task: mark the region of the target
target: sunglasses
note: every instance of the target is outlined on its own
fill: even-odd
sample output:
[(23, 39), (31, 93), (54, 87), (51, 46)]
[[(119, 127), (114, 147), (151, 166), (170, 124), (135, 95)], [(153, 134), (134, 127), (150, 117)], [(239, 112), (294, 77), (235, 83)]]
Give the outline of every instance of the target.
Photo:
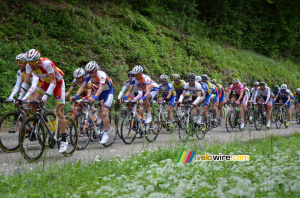
[(25, 64), (27, 62), (25, 61), (17, 61), (17, 64)]
[(194, 79), (189, 79), (186, 81), (190, 82), (194, 81)]
[(137, 74), (134, 74), (135, 77), (137, 77), (141, 75), (141, 73)]
[(92, 74), (96, 72), (94, 71), (87, 71), (88, 74)]
[(36, 66), (34, 65), (38, 64), (39, 61), (36, 61), (32, 62), (27, 62), (27, 64), (31, 66)]

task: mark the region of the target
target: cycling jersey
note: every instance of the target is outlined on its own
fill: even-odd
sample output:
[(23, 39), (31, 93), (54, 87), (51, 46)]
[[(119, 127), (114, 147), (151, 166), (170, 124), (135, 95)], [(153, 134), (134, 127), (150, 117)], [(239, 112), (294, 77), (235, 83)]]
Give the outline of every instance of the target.
[(235, 87), (232, 83), (231, 86), (230, 84), (229, 91), (233, 91), (238, 95), (242, 94), (241, 93), (244, 89), (244, 88), (243, 84), (240, 83), (236, 86)]
[[(94, 85), (90, 80), (85, 86), (84, 90), (82, 95), (86, 95), (88, 90), (88, 89), (92, 89), (92, 92), (96, 92), (97, 91), (97, 87), (98, 86)], [(85, 78), (87, 77), (84, 77), (84, 79), (82, 82), (83, 83), (77, 84), (76, 79), (73, 79), (71, 86), (71, 87), (75, 87), (78, 86), (79, 88), (84, 84), (86, 83), (84, 83), (85, 81), (84, 82)]]
[(146, 91), (146, 86), (149, 85), (150, 85), (150, 91), (155, 90), (157, 90), (158, 86), (156, 82), (155, 82), (148, 76), (144, 74), (142, 74), (142, 76), (140, 80), (135, 79), (137, 78), (132, 79), (131, 84), (131, 85), (135, 85), (139, 88), (137, 89), (140, 90), (144, 92)]
[[(124, 85), (118, 96), (118, 99), (121, 99), (125, 91), (130, 87), (131, 83), (131, 81), (127, 80)], [(133, 87), (133, 92), (136, 94), (134, 95), (138, 94), (138, 88), (135, 84)], [(133, 77), (132, 81), (134, 79)]]
[(198, 91), (202, 91), (200, 92), (204, 93), (204, 91), (201, 85), (202, 84), (200, 84), (197, 82), (195, 82), (194, 86), (190, 86), (189, 83), (186, 83), (184, 87), (184, 90), (186, 90), (190, 91), (191, 95), (194, 96), (198, 96)]
[(164, 86), (161, 84), (159, 84), (158, 91), (162, 93), (162, 97), (166, 98), (169, 94), (169, 91), (173, 91), (172, 92), (171, 96), (176, 96), (176, 94), (173, 87), (173, 84), (169, 82), (166, 82), (168, 83)]
[(204, 105), (207, 106), (209, 106), (211, 95), (212, 95), (210, 89), (209, 90), (208, 85), (202, 82), (201, 81), (201, 85), (203, 89), (203, 93), (205, 96), (205, 101)]
[(257, 89), (254, 95), (254, 101), (253, 99), (254, 104), (256, 104), (256, 100), (258, 99), (262, 99), (270, 106), (272, 106), (271, 92), (270, 88), (266, 86), (264, 90), (262, 90), (259, 86)]
[(286, 89), (284, 93), (281, 89), (277, 94), (278, 98), (281, 100), (287, 101), (289, 96), (290, 96), (290, 90), (288, 89)]
[(184, 85), (187, 83), (183, 80), (180, 80), (179, 84), (174, 83), (176, 82), (173, 83), (174, 89), (176, 93), (177, 96), (182, 94), (184, 87)]
[(97, 71), (97, 74), (95, 78), (91, 78), (88, 74), (86, 77), (84, 81), (87, 85), (90, 80), (97, 88), (96, 89), (98, 90), (101, 83), (103, 86), (103, 91), (107, 91), (112, 89), (113, 88), (113, 84), (112, 81), (106, 73), (102, 71)]
[(50, 83), (49, 73), (54, 73), (55, 75), (56, 81), (59, 81), (63, 79), (64, 73), (58, 68), (55, 65), (52, 61), (46, 58), (41, 58), (39, 62), (39, 66), (37, 70), (33, 71), (29, 65), (26, 65), (26, 73), (32, 74), (30, 73), (32, 73), (37, 76), (42, 80), (48, 83)]

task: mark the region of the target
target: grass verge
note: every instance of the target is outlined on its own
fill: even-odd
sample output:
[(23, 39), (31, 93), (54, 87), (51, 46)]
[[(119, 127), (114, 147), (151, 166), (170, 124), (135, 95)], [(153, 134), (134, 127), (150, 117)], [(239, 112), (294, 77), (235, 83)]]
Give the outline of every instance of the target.
[[(254, 140), (247, 142), (236, 141), (228, 144), (219, 144), (202, 147), (195, 145), (184, 145), (171, 148), (161, 148), (155, 151), (144, 150), (135, 155), (122, 158), (118, 157), (108, 160), (104, 160), (99, 156), (95, 158), (94, 163), (87, 165), (81, 165), (81, 162), (59, 166), (54, 166), (48, 169), (31, 171), (9, 177), (0, 175), (0, 191), (2, 197), (39, 197), (43, 196), (50, 197), (114, 197), (118, 196), (127, 197), (239, 197), (300, 197), (300, 191), (300, 134), (295, 134), (289, 137), (278, 137), (272, 136), (262, 140)], [(176, 164), (180, 152), (191, 150), (196, 151), (196, 155), (210, 154), (239, 155), (250, 155), (250, 161), (242, 162), (224, 162), (205, 162), (193, 160), (191, 164)]]

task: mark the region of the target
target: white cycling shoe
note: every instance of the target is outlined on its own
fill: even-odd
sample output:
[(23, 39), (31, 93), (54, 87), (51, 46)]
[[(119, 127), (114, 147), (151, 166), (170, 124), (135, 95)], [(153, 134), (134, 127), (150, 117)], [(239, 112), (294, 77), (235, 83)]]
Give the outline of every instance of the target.
[(68, 147), (68, 142), (61, 141), (60, 144), (59, 153), (62, 153), (66, 151)]
[(109, 140), (108, 132), (104, 132), (104, 133), (100, 142), (98, 143), (103, 144), (107, 143), (108, 139)]

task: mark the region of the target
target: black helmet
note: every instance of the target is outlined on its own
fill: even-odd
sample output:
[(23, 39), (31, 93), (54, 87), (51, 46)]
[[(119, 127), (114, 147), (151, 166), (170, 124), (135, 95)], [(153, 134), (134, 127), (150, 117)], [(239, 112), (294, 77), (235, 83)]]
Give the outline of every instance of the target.
[(132, 71), (128, 72), (128, 77), (134, 77), (134, 75)]
[(209, 81), (209, 76), (208, 78), (207, 74), (204, 74), (201, 76), (203, 82), (204, 81)]
[(261, 86), (265, 86), (267, 84), (263, 81), (258, 84)]
[(196, 76), (194, 73), (190, 73), (187, 75), (187, 79), (190, 80), (195, 80)]

